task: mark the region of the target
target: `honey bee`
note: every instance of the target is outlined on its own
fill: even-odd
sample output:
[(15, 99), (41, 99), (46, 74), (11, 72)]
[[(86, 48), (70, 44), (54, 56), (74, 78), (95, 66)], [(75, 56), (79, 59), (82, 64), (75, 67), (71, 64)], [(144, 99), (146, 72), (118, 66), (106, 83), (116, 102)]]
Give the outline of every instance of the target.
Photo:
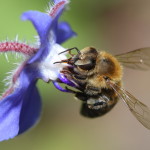
[[(67, 90), (75, 94), (75, 97), (82, 101), (81, 114), (86, 117), (93, 118), (104, 115), (112, 109), (118, 101), (120, 99), (124, 101), (132, 113), (137, 119), (140, 122), (147, 128), (150, 129), (150, 109), (144, 104), (137, 99), (122, 87), (123, 65), (133, 69), (147, 70), (150, 65), (150, 48), (146, 48), (138, 49), (133, 51), (118, 55), (114, 56), (104, 51), (98, 51), (93, 47), (86, 47), (80, 51), (76, 48), (67, 49), (65, 52), (69, 51), (69, 53), (71, 56), (69, 59), (60, 61), (55, 63), (66, 63), (70, 65), (66, 67), (61, 72), (69, 79), (76, 83), (78, 86), (76, 87), (77, 91), (67, 88)], [(78, 54), (72, 54), (70, 50), (76, 49)]]

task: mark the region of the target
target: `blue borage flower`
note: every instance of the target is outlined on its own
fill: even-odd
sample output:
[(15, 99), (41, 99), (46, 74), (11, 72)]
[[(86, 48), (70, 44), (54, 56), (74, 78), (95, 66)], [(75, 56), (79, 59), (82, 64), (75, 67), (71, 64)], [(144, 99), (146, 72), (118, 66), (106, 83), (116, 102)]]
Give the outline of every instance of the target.
[(35, 28), (39, 36), (40, 44), (39, 46), (35, 47), (19, 42), (15, 41), (16, 42), (4, 42), (0, 43), (0, 52), (5, 52), (9, 51), (16, 52), (24, 54), (26, 58), (24, 62), (16, 69), (12, 76), (11, 82), (8, 89), (4, 93), (0, 101), (0, 141), (9, 139), (14, 137), (22, 133), (34, 125), (37, 121), (40, 115), (41, 109), (41, 99), (38, 90), (36, 86), (37, 79), (41, 79), (46, 82), (53, 81), (54, 85), (60, 90), (65, 91), (65, 89), (63, 89), (57, 84), (58, 77), (60, 81), (69, 85), (73, 86), (72, 82), (67, 80), (64, 76), (59, 73), (64, 66), (64, 64), (53, 64), (54, 62), (62, 60), (66, 58), (65, 54), (57, 55), (61, 52), (65, 50), (60, 44), (64, 42), (75, 35), (75, 34), (71, 29), (68, 23), (64, 22), (58, 22), (58, 20), (68, 2), (67, 0), (55, 0), (53, 5), (48, 13), (48, 14), (36, 11), (29, 11), (22, 14), (22, 20), (27, 20), (31, 21)]

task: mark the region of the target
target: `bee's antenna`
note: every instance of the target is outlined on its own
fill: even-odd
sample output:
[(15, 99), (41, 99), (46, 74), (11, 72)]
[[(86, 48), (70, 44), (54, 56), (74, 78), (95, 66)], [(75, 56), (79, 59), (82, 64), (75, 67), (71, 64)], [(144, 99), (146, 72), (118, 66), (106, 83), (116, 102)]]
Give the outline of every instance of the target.
[(71, 58), (68, 59), (59, 61), (52, 63), (54, 64), (58, 63), (62, 63), (73, 64), (73, 63)]
[(68, 63), (68, 61), (67, 60), (63, 60), (61, 61), (55, 62), (52, 64), (61, 63)]
[(59, 53), (58, 55), (60, 55), (61, 54), (69, 51), (69, 54), (72, 55), (74, 54), (71, 54), (71, 50), (76, 49), (77, 53), (80, 54), (80, 50), (76, 47), (72, 47), (74, 48), (70, 48), (66, 50)]

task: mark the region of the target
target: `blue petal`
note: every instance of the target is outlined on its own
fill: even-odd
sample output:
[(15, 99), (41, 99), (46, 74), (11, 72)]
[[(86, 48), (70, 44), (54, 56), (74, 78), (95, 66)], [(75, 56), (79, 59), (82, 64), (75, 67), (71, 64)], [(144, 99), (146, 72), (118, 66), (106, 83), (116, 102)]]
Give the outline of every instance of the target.
[(67, 2), (69, 0), (53, 0), (53, 1), (55, 4), (61, 2), (62, 1), (66, 1)]
[(40, 61), (44, 59), (48, 54), (50, 49), (49, 46), (49, 34), (50, 30), (52, 27), (52, 22), (53, 24), (52, 20), (54, 20), (49, 16), (47, 14), (36, 11), (29, 11), (24, 13), (23, 12), (22, 19), (25, 20), (30, 20), (33, 24), (39, 35), (40, 39), (40, 44), (41, 42), (40, 48), (36, 54), (32, 57), (28, 63), (32, 63), (36, 61)]
[(35, 86), (36, 82), (36, 79), (34, 79), (34, 75), (26, 69), (27, 70), (23, 69), (25, 70), (21, 73), (19, 80), (19, 87), (15, 89), (15, 91), (11, 94), (5, 98), (0, 101), (0, 141), (10, 139), (8, 138), (12, 138), (23, 132), (35, 124), (39, 117), (41, 110), (41, 103), (40, 96)]
[(52, 22), (52, 18), (47, 15), (47, 14), (37, 11), (28, 11), (24, 13), (23, 13), (21, 18), (25, 21), (26, 20), (30, 20), (33, 24), (39, 35), (41, 42), (42, 43), (46, 43), (48, 39), (45, 37), (48, 37), (49, 32), (49, 28), (50, 28)]
[(19, 91), (20, 90), (16, 90), (13, 94), (0, 101), (0, 141), (6, 140), (10, 138), (12, 138), (17, 135), (18, 135), (19, 129), (19, 120), (21, 108), (22, 106), (21, 95)]
[(66, 22), (60, 22), (58, 25), (57, 33), (57, 37), (56, 41), (59, 45), (60, 44), (64, 42), (70, 38), (77, 35), (76, 34), (71, 28), (70, 25)]
[(28, 90), (24, 96), (23, 100), (22, 100), (23, 102), (21, 111), (20, 115), (19, 128), (19, 134), (22, 133), (31, 127), (38, 121), (41, 111), (41, 99), (38, 91), (34, 84), (31, 84), (29, 88), (28, 89)]

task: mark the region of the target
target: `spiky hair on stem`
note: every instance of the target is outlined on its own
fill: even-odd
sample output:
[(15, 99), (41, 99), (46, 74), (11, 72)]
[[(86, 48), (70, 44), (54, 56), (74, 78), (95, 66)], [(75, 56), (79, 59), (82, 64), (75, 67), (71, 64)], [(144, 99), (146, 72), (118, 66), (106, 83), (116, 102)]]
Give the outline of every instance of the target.
[(28, 44), (25, 42), (18, 41), (17, 39), (15, 40), (9, 41), (8, 39), (5, 41), (0, 42), (0, 53), (3, 52), (5, 53), (6, 52), (19, 53), (25, 55), (30, 56), (36, 53), (38, 49), (36, 46), (32, 46), (29, 44)]

